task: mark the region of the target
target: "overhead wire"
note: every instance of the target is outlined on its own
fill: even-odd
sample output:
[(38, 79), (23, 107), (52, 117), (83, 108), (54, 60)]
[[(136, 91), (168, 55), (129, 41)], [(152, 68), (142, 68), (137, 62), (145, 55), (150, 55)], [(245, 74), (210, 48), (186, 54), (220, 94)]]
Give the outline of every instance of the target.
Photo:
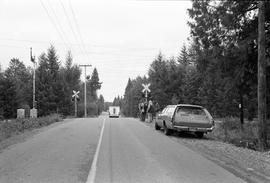
[(46, 7), (43, 1), (41, 0), (40, 1), (40, 2), (47, 15), (49, 18), (49, 19), (55, 28), (60, 37), (67, 48), (69, 49), (69, 46), (67, 42), (66, 42), (64, 37), (58, 27), (54, 20), (50, 14), (48, 9)]
[(80, 29), (77, 19), (75, 15), (75, 12), (72, 6), (72, 4), (70, 0), (67, 2), (69, 2), (69, 6), (71, 10), (72, 16), (76, 26), (75, 26), (77, 31), (79, 35), (79, 40), (80, 38), (81, 43), (83, 46), (85, 50), (86, 54), (86, 55), (90, 61), (89, 56), (87, 53), (87, 50), (84, 42), (83, 39)]
[(63, 28), (57, 15), (52, 5), (50, 0), (46, 1), (48, 2), (48, 6), (49, 6), (54, 16), (55, 20), (59, 26), (60, 29), (63, 35), (69, 46), (69, 50), (73, 48), (72, 47), (68, 38), (68, 37), (63, 29)]
[[(68, 24), (70, 28), (77, 43), (81, 43), (80, 42), (74, 29), (69, 16), (67, 11), (62, 1), (63, 0), (61, 0), (59, 1), (66, 17)], [(80, 50), (82, 53), (86, 51), (81, 48), (82, 45), (78, 44), (78, 46), (80, 49)]]

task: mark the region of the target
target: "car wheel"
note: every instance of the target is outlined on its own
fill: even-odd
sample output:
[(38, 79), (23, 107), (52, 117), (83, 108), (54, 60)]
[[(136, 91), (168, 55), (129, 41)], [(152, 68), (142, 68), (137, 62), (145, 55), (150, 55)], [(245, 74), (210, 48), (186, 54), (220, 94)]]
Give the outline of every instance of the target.
[(195, 132), (195, 134), (196, 134), (198, 138), (203, 138), (204, 134), (203, 132)]
[(155, 121), (155, 130), (160, 130), (160, 126), (158, 126), (158, 125)]
[(164, 133), (167, 137), (168, 136), (171, 134), (171, 130), (167, 128), (166, 124), (164, 124)]

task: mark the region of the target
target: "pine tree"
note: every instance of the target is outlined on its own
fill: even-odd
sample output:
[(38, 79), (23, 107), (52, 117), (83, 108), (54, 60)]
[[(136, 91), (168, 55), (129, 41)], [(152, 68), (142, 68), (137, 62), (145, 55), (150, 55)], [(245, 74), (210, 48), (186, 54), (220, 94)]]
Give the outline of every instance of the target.
[(49, 113), (54, 113), (59, 112), (60, 102), (64, 94), (63, 88), (63, 84), (60, 79), (59, 73), (60, 63), (58, 60), (58, 56), (57, 56), (55, 48), (52, 46), (47, 50), (47, 54), (44, 53), (40, 55), (39, 60), (39, 65), (37, 69), (37, 97), (39, 113), (41, 116), (51, 114)]
[(187, 66), (189, 63), (189, 58), (187, 49), (185, 44), (184, 44), (181, 49), (180, 55), (178, 56), (177, 61), (178, 63), (184, 65), (182, 66)]
[(101, 83), (102, 84), (99, 80), (99, 77), (98, 72), (96, 68), (94, 68), (91, 78), (89, 82), (90, 88), (90, 94), (91, 100), (96, 101), (97, 99), (97, 89), (98, 91), (101, 87)]
[(10, 78), (12, 80), (16, 87), (16, 94), (17, 102), (20, 108), (21, 107), (30, 106), (30, 105), (32, 101), (32, 76), (29, 68), (28, 70), (25, 65), (18, 59), (14, 58), (10, 60), (9, 67), (6, 69), (5, 74), (6, 78)]

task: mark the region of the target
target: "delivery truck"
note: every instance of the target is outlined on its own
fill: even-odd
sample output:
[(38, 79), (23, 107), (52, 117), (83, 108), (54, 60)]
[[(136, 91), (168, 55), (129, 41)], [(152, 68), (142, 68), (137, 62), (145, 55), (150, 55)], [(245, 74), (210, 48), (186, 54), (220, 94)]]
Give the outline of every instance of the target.
[(109, 116), (110, 118), (113, 117), (119, 118), (120, 116), (120, 107), (118, 106), (109, 106)]

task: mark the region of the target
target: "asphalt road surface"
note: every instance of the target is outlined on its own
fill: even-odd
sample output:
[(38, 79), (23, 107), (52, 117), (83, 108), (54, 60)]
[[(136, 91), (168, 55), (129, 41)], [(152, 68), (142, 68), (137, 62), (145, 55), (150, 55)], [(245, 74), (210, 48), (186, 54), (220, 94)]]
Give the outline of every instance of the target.
[(94, 182), (98, 183), (117, 182), (153, 182), (168, 183), (172, 182), (179, 183), (235, 183), (245, 182), (224, 169), (184, 146), (172, 140), (166, 136), (153, 130), (137, 120), (124, 118), (116, 119), (110, 119), (105, 120), (104, 131), (97, 161), (95, 177)]
[(70, 120), (52, 125), (53, 127), (49, 128), (21, 143), (11, 146), (0, 154), (0, 183), (59, 183), (70, 183), (85, 182), (88, 175), (90, 166), (96, 147), (102, 123), (102, 118), (92, 119), (88, 119), (82, 119)]
[(62, 123), (46, 130), (30, 138), (26, 141), (12, 146), (0, 153), (0, 183), (16, 183), (63, 182), (67, 183), (72, 182), (102, 183), (113, 182), (117, 183), (120, 182), (126, 183), (131, 182), (155, 182), (168, 183), (172, 182), (183, 183), (220, 183), (224, 182), (233, 183), (240, 183), (244, 181), (193, 151), (160, 133), (156, 132), (135, 119), (125, 118), (109, 118), (101, 117), (99, 118), (77, 119)]

